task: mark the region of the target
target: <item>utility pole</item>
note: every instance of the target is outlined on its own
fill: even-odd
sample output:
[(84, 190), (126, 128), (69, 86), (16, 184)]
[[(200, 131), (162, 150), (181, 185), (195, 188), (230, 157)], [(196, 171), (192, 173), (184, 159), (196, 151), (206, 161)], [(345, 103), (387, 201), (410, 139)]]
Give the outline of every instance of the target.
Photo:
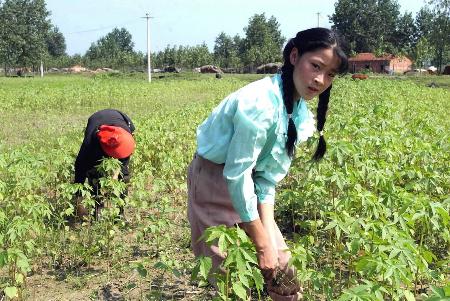
[(151, 71), (150, 52), (150, 32), (149, 19), (154, 17), (150, 17), (148, 12), (147, 14), (146, 12), (146, 16), (141, 18), (145, 18), (147, 21), (147, 61), (148, 69), (147, 67), (148, 73), (148, 82), (151, 82)]
[(317, 14), (317, 27), (321, 27), (319, 25), (319, 22), (320, 12), (315, 13)]

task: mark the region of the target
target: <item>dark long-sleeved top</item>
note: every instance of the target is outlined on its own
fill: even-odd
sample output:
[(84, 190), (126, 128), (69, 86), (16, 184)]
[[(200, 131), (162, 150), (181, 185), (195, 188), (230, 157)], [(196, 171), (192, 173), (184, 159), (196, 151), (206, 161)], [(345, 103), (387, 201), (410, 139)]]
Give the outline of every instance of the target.
[[(134, 132), (135, 128), (130, 118), (125, 114), (117, 110), (111, 109), (106, 109), (97, 112), (90, 116), (85, 130), (84, 139), (75, 162), (75, 183), (84, 183), (88, 172), (101, 162), (98, 161), (108, 156), (103, 151), (96, 133), (100, 125), (108, 125), (121, 127), (130, 133)], [(122, 163), (122, 172), (123, 176), (128, 176), (129, 172), (128, 169), (129, 157), (123, 159), (119, 159)]]

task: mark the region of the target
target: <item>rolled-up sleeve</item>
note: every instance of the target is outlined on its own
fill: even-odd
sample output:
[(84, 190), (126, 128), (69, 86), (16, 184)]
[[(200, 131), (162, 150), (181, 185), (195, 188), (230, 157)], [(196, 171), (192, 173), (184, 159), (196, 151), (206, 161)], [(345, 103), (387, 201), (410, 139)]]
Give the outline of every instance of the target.
[[(268, 100), (261, 100), (245, 101), (238, 102), (235, 114), (233, 118), (234, 133), (229, 145), (223, 174), (227, 183), (228, 190), (234, 207), (243, 222), (249, 222), (260, 218), (257, 210), (258, 198), (255, 192), (256, 188), (259, 184), (254, 182), (252, 173), (259, 155), (266, 142), (268, 129), (272, 126), (274, 111), (273, 104)], [(268, 198), (270, 194), (266, 194)]]
[(257, 196), (258, 202), (259, 203), (264, 204), (262, 203), (274, 204), (275, 202), (275, 183), (274, 183), (266, 178), (262, 172), (255, 172), (253, 178), (255, 185), (255, 191)]

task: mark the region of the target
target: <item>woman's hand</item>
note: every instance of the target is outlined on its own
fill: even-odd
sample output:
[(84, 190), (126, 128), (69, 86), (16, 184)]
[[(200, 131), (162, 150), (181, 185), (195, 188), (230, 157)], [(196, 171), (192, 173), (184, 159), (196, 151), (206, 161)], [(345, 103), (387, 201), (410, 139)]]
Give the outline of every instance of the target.
[(258, 219), (250, 222), (242, 223), (241, 226), (246, 232), (250, 237), (255, 245), (257, 253), (258, 264), (265, 279), (269, 280), (275, 277), (278, 266), (278, 257), (277, 253), (273, 247), (269, 236), (260, 219)]
[(270, 244), (269, 246), (265, 247), (261, 249), (257, 249), (257, 253), (258, 263), (261, 270), (263, 277), (267, 280), (275, 279), (278, 268), (278, 258), (277, 254)]

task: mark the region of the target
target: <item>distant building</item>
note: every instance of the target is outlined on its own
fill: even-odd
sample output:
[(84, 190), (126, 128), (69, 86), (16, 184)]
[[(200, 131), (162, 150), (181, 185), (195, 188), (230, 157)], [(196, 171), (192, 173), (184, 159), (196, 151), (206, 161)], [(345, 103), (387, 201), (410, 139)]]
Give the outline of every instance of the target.
[(395, 56), (391, 54), (388, 54), (381, 57), (377, 57), (372, 53), (360, 53), (353, 57), (349, 58), (349, 72), (355, 73), (363, 71), (368, 70), (375, 73), (402, 73), (406, 71), (411, 69), (412, 65), (412, 61), (407, 57)]

